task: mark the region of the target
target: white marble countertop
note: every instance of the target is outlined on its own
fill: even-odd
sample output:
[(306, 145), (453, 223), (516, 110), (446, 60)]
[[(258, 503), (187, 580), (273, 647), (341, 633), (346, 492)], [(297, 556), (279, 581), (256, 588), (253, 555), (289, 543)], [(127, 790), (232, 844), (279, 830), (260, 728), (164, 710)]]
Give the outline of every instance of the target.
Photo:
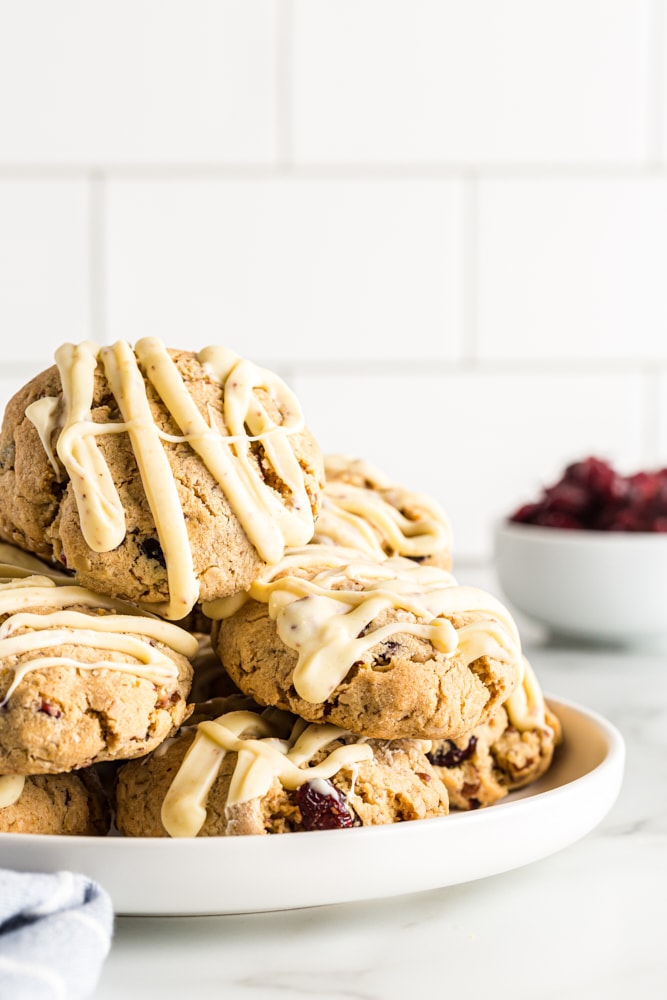
[[(667, 920), (667, 652), (614, 650), (550, 645), (527, 627), (523, 643), (546, 691), (598, 711), (617, 726), (626, 741), (627, 759), (623, 788), (612, 811), (590, 835), (556, 854), (528, 866), (471, 883), (396, 898), (318, 908), (236, 916), (172, 918), (117, 917), (112, 949), (104, 968), (94, 1000), (116, 1000), (123, 996), (148, 1000), (187, 996), (233, 1000), (287, 1000), (322, 997), (330, 1000), (402, 1000), (430, 995), (470, 1000), (489, 996), (548, 1000), (565, 996), (570, 1000), (650, 1000), (667, 996), (667, 950), (664, 943)], [(323, 871), (313, 877), (335, 878), (335, 872)]]

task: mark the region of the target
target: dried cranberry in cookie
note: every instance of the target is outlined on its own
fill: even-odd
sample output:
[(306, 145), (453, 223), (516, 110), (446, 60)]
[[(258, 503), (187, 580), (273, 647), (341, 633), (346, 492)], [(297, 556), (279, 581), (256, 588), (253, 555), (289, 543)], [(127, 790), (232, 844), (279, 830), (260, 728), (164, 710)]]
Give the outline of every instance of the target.
[(410, 738), (443, 739), (455, 737), (486, 720), (512, 693), (521, 677), (521, 652), (517, 629), (507, 610), (494, 597), (474, 588), (457, 586), (447, 571), (397, 557), (378, 562), (362, 553), (333, 546), (313, 545), (288, 552), (281, 563), (253, 584), (244, 597), (217, 602), (203, 609), (217, 620), (212, 629), (212, 642), (226, 671), (238, 688), (261, 704), (278, 706), (313, 722), (330, 722), (367, 737), (382, 739)]
[(491, 805), (512, 791), (535, 781), (545, 773), (551, 765), (555, 748), (561, 740), (561, 723), (545, 702), (538, 680), (528, 661), (524, 657), (522, 681), (508, 700), (486, 723), (455, 739), (434, 742), (428, 757), (448, 790), (452, 808), (468, 810)]
[[(448, 810), (447, 792), (429, 763), (420, 741), (366, 741), (332, 725), (314, 725), (273, 709), (260, 710), (250, 702), (241, 708), (236, 698), (223, 707), (218, 699), (210, 707), (208, 719), (187, 727), (144, 760), (122, 766), (117, 787), (116, 824), (126, 836), (218, 836), (283, 833), (375, 825), (446, 815)], [(201, 705), (196, 718), (206, 714), (207, 706)]]
[(159, 339), (148, 337), (131, 347), (122, 341), (106, 348), (89, 342), (62, 345), (55, 353), (56, 365), (35, 378), (8, 403), (0, 439), (0, 537), (67, 569), (85, 586), (150, 606), (164, 617), (180, 621), (197, 603), (243, 590), (265, 566), (278, 562), (287, 546), (306, 544), (312, 536), (323, 476), (321, 454), (305, 425), (297, 399), (276, 375), (254, 365), (224, 347), (208, 347), (197, 353), (166, 349)]

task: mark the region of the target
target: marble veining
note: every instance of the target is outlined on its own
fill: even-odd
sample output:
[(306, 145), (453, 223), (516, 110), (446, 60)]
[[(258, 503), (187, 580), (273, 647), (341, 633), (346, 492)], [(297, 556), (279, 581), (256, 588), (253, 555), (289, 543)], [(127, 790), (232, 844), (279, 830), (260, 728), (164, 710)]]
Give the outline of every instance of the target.
[[(114, 1000), (123, 995), (155, 1000), (187, 995), (232, 1000), (400, 1000), (445, 996), (454, 1000), (486, 1000), (490, 996), (515, 1000), (632, 1000), (662, 1000), (667, 994), (667, 952), (664, 947), (667, 907), (667, 654), (660, 652), (551, 646), (538, 637), (527, 643), (527, 651), (546, 691), (600, 712), (618, 727), (626, 740), (627, 762), (623, 788), (611, 812), (591, 834), (558, 853), (531, 865), (479, 881), (413, 895), (313, 909), (238, 916), (185, 918), (118, 918), (113, 947), (94, 1000)], [(336, 879), (336, 871), (313, 871), (312, 878)]]

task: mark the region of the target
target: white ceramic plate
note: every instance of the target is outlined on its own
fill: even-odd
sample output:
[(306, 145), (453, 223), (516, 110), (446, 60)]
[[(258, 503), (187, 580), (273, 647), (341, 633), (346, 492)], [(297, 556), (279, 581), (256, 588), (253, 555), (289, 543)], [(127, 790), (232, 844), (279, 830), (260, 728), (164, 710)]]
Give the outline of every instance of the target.
[(605, 719), (582, 707), (550, 697), (550, 701), (563, 723), (564, 741), (549, 772), (541, 781), (487, 809), (435, 819), (372, 828), (302, 833), (284, 836), (184, 839), (67, 838), (36, 835), (0, 834), (0, 867), (39, 871), (78, 870), (98, 880), (110, 892), (117, 914), (172, 915), (244, 913), (293, 908), (391, 896), (456, 884), (511, 870), (556, 852), (589, 833), (609, 811), (620, 789), (624, 764), (624, 743), (618, 731)]

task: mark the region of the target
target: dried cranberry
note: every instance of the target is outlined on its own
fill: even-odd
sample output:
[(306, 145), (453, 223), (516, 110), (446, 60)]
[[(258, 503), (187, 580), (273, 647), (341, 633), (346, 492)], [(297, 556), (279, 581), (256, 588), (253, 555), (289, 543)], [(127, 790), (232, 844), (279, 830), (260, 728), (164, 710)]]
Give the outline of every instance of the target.
[(394, 655), (399, 651), (400, 647), (399, 643), (393, 640), (389, 640), (381, 644), (379, 651), (374, 657), (374, 666), (386, 666), (390, 664)]
[(469, 739), (467, 746), (463, 748), (458, 747), (454, 741), (448, 740), (434, 752), (427, 754), (428, 758), (432, 764), (439, 767), (452, 768), (458, 766), (471, 757), (474, 752), (477, 742), (477, 737), (473, 735)]
[(303, 828), (308, 831), (317, 830), (348, 828), (353, 826), (353, 816), (342, 793), (329, 781), (319, 780), (302, 784), (297, 791), (297, 801), (302, 817)]
[(540, 503), (529, 503), (523, 505), (512, 514), (510, 520), (523, 523), (532, 523), (534, 517), (541, 509)]
[(628, 509), (617, 511), (609, 522), (608, 530), (628, 532), (637, 532), (645, 530), (645, 523), (639, 512)]
[(545, 489), (537, 502), (522, 505), (511, 517), (512, 521), (557, 528), (634, 532), (667, 532), (667, 467), (651, 472), (642, 471), (623, 477), (607, 462), (593, 456), (567, 466), (560, 480)]
[(61, 717), (62, 713), (57, 707), (46, 701), (42, 700), (38, 711), (56, 719)]
[(591, 502), (591, 494), (586, 488), (577, 484), (563, 481), (545, 490), (545, 503), (549, 510), (576, 516), (585, 511)]
[(608, 462), (594, 457), (590, 457), (566, 467), (564, 480), (582, 487), (595, 497), (601, 498), (608, 502), (621, 499), (626, 491), (626, 485), (623, 479)]
[(542, 510), (535, 515), (532, 523), (536, 525), (547, 527), (574, 529), (579, 529), (583, 528), (582, 522), (578, 519), (569, 514), (558, 511)]
[(166, 568), (166, 562), (162, 548), (158, 540), (153, 538), (149, 538), (140, 543), (139, 547), (141, 552), (148, 558), (158, 563), (164, 568)]

